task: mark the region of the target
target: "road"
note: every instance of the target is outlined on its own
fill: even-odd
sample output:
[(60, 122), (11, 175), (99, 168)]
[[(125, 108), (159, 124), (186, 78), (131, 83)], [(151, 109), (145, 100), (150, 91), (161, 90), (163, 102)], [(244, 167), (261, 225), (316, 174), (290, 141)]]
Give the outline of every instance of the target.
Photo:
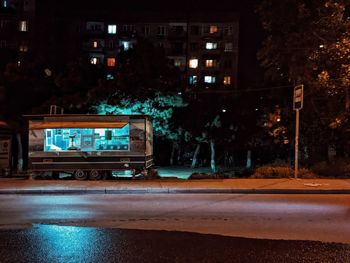
[(25, 263), (29, 262), (58, 263), (82, 262), (87, 263), (93, 262), (100, 263), (116, 262), (125, 263), (138, 263), (149, 262), (170, 263), (174, 262), (181, 263), (185, 262), (196, 263), (214, 262), (255, 263), (315, 263), (350, 263), (350, 244), (324, 243), (313, 241), (291, 241), (251, 239), (181, 232), (110, 229), (48, 225), (35, 225), (31, 228), (19, 230), (0, 230), (0, 263)]
[(350, 244), (350, 195), (275, 195), (195, 194), (179, 194), (109, 195), (96, 195), (24, 195), (6, 195), (0, 196), (0, 229), (15, 229), (28, 227), (34, 224), (49, 224), (127, 229), (183, 231), (238, 237), (293, 240), (311, 240), (329, 242), (337, 242)]

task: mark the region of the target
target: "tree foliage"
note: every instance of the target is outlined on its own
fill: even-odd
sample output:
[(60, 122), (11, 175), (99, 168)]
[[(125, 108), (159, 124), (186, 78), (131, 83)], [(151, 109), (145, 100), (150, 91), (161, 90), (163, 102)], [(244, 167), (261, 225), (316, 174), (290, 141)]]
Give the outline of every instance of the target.
[(262, 66), (266, 67), (266, 76), (276, 81), (284, 81), (292, 85), (305, 84), (304, 110), (302, 116), (302, 134), (306, 135), (303, 139), (307, 145), (317, 148), (313, 137), (323, 141), (325, 146), (338, 143), (347, 137), (346, 130), (349, 126), (349, 119), (350, 101), (348, 92), (350, 81), (350, 20), (349, 16), (350, 2), (343, 0), (313, 0), (309, 1), (295, 0), (278, 1), (274, 0), (265, 0), (258, 6), (257, 11), (261, 17), (262, 24), (266, 33), (266, 38), (261, 49), (258, 54)]
[(326, 0), (314, 0), (305, 2), (300, 0), (287, 0), (282, 2), (275, 0), (266, 0), (259, 6), (258, 11), (261, 17), (262, 23), (267, 35), (262, 48), (258, 55), (262, 65), (267, 69), (268, 76), (275, 78), (284, 78), (290, 81), (301, 82), (315, 88), (322, 86), (327, 87), (329, 90), (347, 87), (349, 83), (350, 45), (350, 21), (347, 14), (350, 5), (344, 1)]
[(111, 104), (106, 101), (103, 101), (93, 107), (98, 114), (142, 114), (149, 115), (152, 119), (153, 123), (153, 127), (155, 135), (163, 137), (170, 139), (175, 139), (178, 134), (177, 130), (173, 127), (172, 122), (172, 118), (175, 108), (187, 106), (179, 95), (165, 95), (158, 92), (153, 98), (149, 97), (144, 99), (134, 99), (130, 97), (125, 97), (124, 95), (118, 100)]

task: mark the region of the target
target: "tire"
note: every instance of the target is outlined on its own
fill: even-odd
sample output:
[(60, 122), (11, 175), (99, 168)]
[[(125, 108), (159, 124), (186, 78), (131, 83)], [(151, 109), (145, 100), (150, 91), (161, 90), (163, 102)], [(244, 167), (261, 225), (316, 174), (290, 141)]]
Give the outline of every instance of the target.
[(91, 170), (89, 175), (89, 179), (94, 180), (100, 180), (102, 177), (102, 172), (94, 169), (92, 170)]
[(82, 170), (78, 169), (80, 170), (76, 170), (74, 174), (74, 176), (76, 180), (86, 180), (87, 178), (88, 177), (86, 172)]

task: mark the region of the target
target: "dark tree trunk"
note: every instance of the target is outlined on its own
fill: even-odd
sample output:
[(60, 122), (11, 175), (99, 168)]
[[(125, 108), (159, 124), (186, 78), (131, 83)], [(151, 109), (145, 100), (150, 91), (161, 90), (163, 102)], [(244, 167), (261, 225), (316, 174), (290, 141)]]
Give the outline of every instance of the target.
[(195, 168), (196, 166), (198, 156), (200, 149), (200, 143), (198, 143), (196, 147), (195, 151), (193, 155), (192, 163), (191, 168)]
[(215, 155), (215, 142), (214, 140), (210, 140), (211, 157), (211, 170), (214, 174), (216, 171)]

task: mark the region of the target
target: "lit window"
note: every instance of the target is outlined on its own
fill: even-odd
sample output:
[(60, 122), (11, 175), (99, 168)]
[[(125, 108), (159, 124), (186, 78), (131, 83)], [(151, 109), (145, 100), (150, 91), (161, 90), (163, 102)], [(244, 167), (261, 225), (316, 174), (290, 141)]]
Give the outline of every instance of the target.
[(116, 63), (116, 62), (115, 58), (107, 58), (107, 66), (112, 67), (114, 67)]
[(189, 84), (192, 85), (196, 85), (197, 83), (198, 77), (195, 75), (191, 75), (193, 76), (189, 76)]
[(207, 83), (215, 83), (216, 82), (216, 78), (213, 76), (205, 76), (204, 78), (204, 82)]
[(117, 26), (115, 25), (108, 25), (108, 34), (116, 34), (117, 28)]
[(125, 51), (130, 49), (131, 47), (131, 45), (129, 41), (122, 41), (122, 45)]
[(28, 50), (28, 46), (26, 45), (20, 45), (19, 50), (21, 52), (27, 52)]
[(231, 83), (231, 76), (224, 76), (223, 84), (226, 85), (230, 85)]
[(93, 48), (98, 48), (98, 41), (93, 41)]
[(93, 57), (90, 59), (90, 63), (94, 65), (95, 65), (99, 64), (100, 60), (99, 62), (99, 58), (95, 57)]
[(209, 33), (211, 34), (219, 32), (218, 31), (218, 27), (214, 25), (211, 25), (209, 29)]
[(28, 31), (28, 22), (26, 21), (20, 21), (19, 24), (19, 31), (24, 32)]
[(189, 62), (189, 67), (192, 68), (197, 68), (198, 66), (198, 59), (190, 59)]
[(206, 60), (205, 62), (205, 66), (208, 67), (215, 67), (216, 65), (216, 60)]
[(107, 74), (106, 79), (109, 80), (114, 80), (114, 76), (111, 74)]
[(225, 43), (225, 47), (224, 51), (227, 52), (231, 52), (233, 49), (233, 44), (231, 43)]
[(217, 49), (217, 43), (213, 42), (207, 42), (206, 45), (206, 49), (210, 50), (215, 49)]
[(179, 59), (175, 59), (174, 62), (174, 66), (179, 67), (183, 66), (182, 65), (181, 60)]

